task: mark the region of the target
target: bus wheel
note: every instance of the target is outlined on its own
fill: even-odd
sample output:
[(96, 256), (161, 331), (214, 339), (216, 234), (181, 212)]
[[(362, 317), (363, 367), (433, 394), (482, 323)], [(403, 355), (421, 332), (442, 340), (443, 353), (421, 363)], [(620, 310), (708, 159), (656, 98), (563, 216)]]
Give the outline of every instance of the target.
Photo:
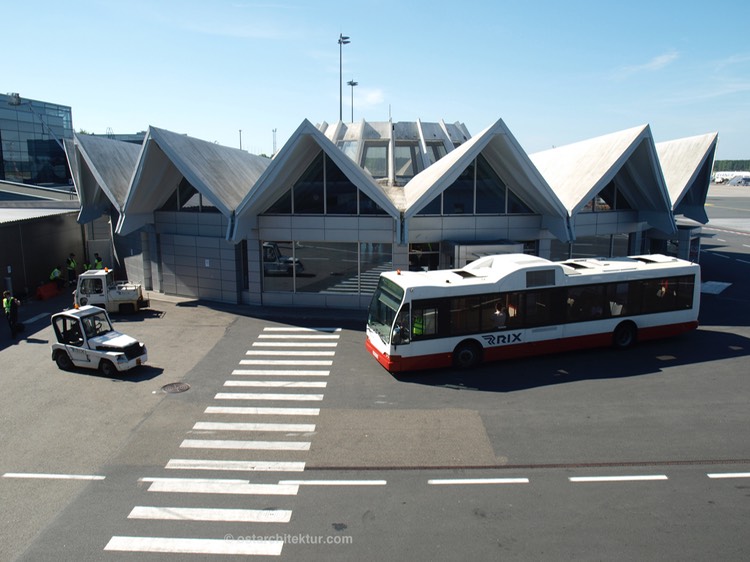
[(634, 323), (630, 322), (623, 322), (617, 326), (613, 334), (613, 346), (619, 349), (625, 349), (631, 346), (636, 342), (637, 336), (637, 329)]
[(472, 368), (481, 362), (481, 349), (480, 345), (473, 341), (464, 341), (455, 348), (453, 352), (453, 362), (456, 367), (462, 369)]

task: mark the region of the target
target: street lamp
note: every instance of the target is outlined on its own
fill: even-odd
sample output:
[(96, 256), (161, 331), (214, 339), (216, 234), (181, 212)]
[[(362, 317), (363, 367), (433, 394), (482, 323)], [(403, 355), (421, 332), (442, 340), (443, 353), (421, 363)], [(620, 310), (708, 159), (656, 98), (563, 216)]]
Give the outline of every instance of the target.
[(358, 85), (358, 82), (357, 82), (352, 79), (353, 80), (347, 81), (347, 85), (351, 86), (351, 112), (352, 116), (351, 120), (352, 124), (354, 122), (353, 101), (353, 95), (354, 87)]
[(338, 42), (340, 49), (340, 121), (344, 120), (343, 119), (343, 106), (342, 104), (343, 92), (342, 62), (343, 45), (350, 43), (350, 37), (340, 34)]

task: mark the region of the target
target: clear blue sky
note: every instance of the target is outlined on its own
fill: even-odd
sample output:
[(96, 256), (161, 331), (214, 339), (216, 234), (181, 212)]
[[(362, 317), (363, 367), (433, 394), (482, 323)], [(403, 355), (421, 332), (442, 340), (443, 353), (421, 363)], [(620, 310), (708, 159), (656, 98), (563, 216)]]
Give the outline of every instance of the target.
[(473, 135), (501, 118), (529, 153), (648, 123), (657, 142), (718, 131), (718, 159), (750, 159), (750, 3), (746, 0), (682, 1), (640, 0), (474, 1), (414, 0), (122, 0), (8, 1), (2, 6), (3, 92), (72, 106), (74, 129), (97, 133), (132, 133), (154, 126), (234, 147), (239, 145), (253, 153), (272, 153), (274, 128), (279, 150), (305, 117), (315, 124), (339, 120), (339, 33), (352, 37), (343, 50), (343, 120), (351, 120), (351, 89), (345, 82), (354, 79), (354, 119), (408, 121), (463, 122)]

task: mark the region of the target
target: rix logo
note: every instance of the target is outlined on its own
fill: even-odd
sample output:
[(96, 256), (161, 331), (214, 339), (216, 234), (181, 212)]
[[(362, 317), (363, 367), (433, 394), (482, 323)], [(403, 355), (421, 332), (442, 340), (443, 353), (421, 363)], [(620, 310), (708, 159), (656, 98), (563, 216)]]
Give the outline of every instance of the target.
[(521, 342), (521, 333), (506, 333), (508, 334), (488, 335), (483, 335), (482, 338), (486, 341), (489, 346), (493, 346), (512, 343)]

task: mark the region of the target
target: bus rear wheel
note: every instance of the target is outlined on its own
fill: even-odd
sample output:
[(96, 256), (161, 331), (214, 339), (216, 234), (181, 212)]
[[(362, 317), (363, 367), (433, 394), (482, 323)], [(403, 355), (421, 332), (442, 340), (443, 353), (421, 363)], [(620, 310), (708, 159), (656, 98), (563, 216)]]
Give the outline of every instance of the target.
[(613, 334), (613, 344), (615, 348), (624, 349), (631, 347), (636, 342), (637, 336), (637, 328), (633, 322), (623, 322), (617, 326)]
[(462, 369), (467, 369), (478, 365), (481, 361), (481, 346), (477, 343), (473, 341), (463, 341), (453, 350), (453, 362), (455, 367)]

